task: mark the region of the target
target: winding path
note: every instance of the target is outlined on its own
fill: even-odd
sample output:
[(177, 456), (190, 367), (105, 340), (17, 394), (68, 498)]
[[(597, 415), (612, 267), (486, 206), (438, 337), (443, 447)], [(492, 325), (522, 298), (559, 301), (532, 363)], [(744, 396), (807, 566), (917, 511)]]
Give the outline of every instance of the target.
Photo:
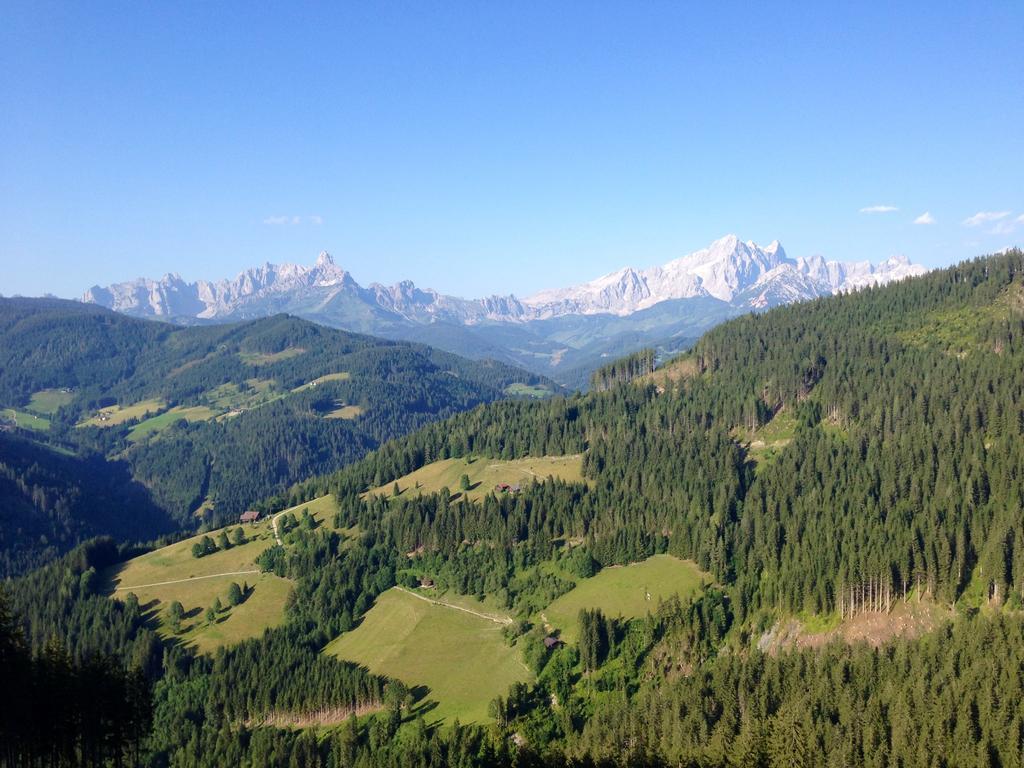
[(471, 609), (437, 600), (431, 599), (400, 586), (394, 588), (413, 597), (435, 605), (465, 612), (501, 625), (509, 625), (514, 621), (508, 617), (498, 617), (491, 615), (478, 612)]
[(160, 586), (181, 583), (197, 580), (216, 578), (226, 576), (250, 574), (258, 574), (262, 572), (258, 570), (246, 570), (190, 577), (181, 579), (146, 584), (142, 584), (127, 586), (118, 586), (113, 591), (119, 591)]
[(280, 512), (272, 518), (272, 526), (273, 532), (276, 542), (279, 546), (284, 545), (278, 531), (278, 519), (283, 515), (290, 510), (285, 510)]

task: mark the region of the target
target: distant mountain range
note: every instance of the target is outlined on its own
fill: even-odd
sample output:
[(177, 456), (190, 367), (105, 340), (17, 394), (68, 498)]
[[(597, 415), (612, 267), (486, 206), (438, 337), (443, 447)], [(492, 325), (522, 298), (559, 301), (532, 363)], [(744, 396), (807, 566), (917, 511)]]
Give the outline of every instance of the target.
[(375, 283), (362, 287), (324, 251), (313, 266), (267, 264), (246, 270), (232, 280), (187, 282), (174, 273), (157, 280), (141, 279), (87, 290), (82, 300), (135, 316), (160, 318), (189, 324), (248, 319), (286, 312), (327, 325), (392, 338), (420, 341), (469, 357), (491, 357), (548, 375), (568, 386), (582, 386), (588, 372), (610, 358), (650, 344), (666, 355), (691, 344), (705, 329), (736, 314), (890, 282), (925, 273), (926, 269), (897, 256), (879, 264), (826, 261), (819, 256), (791, 259), (777, 241), (764, 248), (729, 234), (697, 252), (644, 271), (628, 267), (576, 286), (544, 291), (523, 299), (510, 295), (467, 300), (420, 288), (406, 280), (390, 287)]

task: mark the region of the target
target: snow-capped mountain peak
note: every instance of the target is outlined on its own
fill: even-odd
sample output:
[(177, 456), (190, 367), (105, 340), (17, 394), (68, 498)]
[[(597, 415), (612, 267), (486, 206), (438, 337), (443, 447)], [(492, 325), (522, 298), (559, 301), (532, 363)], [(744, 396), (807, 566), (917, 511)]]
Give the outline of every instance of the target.
[(422, 323), (440, 320), (468, 325), (490, 322), (525, 323), (570, 315), (608, 315), (624, 317), (666, 301), (699, 298), (720, 301), (737, 310), (766, 307), (879, 284), (924, 273), (924, 268), (896, 255), (875, 266), (866, 261), (854, 263), (829, 262), (817, 255), (792, 260), (777, 239), (764, 247), (730, 234), (695, 252), (648, 269), (622, 268), (576, 286), (542, 291), (522, 300), (510, 295), (471, 300), (447, 296), (405, 281), (389, 287), (374, 283), (364, 289), (323, 250), (312, 266), (267, 263), (244, 271), (232, 280), (186, 282), (173, 272), (158, 280), (141, 279), (87, 290), (82, 299), (134, 315), (208, 319), (266, 314), (298, 308), (336, 306), (341, 302), (364, 307), (356, 313), (363, 318), (383, 312), (403, 322)]
[(901, 256), (892, 257), (875, 268), (868, 262), (845, 264), (813, 256), (806, 259), (790, 259), (777, 239), (765, 247), (731, 234), (712, 242), (709, 246), (659, 266), (644, 270), (625, 268), (575, 287), (540, 292), (523, 300), (523, 304), (533, 309), (542, 317), (554, 317), (566, 314), (594, 314), (607, 313), (624, 316), (668, 300), (702, 297), (711, 297), (727, 303), (756, 308), (860, 288), (924, 273), (925, 269)]

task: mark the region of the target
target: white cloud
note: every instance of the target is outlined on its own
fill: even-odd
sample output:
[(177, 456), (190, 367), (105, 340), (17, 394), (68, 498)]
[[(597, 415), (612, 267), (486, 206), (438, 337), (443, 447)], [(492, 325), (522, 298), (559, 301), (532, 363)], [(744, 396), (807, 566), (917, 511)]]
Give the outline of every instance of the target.
[(323, 218), (319, 215), (302, 216), (298, 215), (273, 215), (263, 219), (262, 223), (266, 225), (275, 226), (282, 226), (287, 225), (296, 226), (305, 223), (316, 225), (323, 225)]
[(1024, 223), (1024, 215), (1016, 218), (1017, 219), (999, 221), (990, 231), (991, 234), (1006, 235), (1013, 233), (1017, 228), (1020, 223)]
[(875, 205), (861, 208), (859, 212), (869, 214), (895, 212), (899, 210), (897, 207), (889, 205)]
[(983, 224), (1000, 220), (1010, 215), (1010, 211), (1002, 211), (998, 212), (988, 211), (982, 211), (964, 220), (963, 225), (970, 227), (975, 227)]
[(927, 225), (934, 224), (936, 220), (930, 213), (926, 211), (915, 219), (914, 219), (913, 223), (919, 225)]

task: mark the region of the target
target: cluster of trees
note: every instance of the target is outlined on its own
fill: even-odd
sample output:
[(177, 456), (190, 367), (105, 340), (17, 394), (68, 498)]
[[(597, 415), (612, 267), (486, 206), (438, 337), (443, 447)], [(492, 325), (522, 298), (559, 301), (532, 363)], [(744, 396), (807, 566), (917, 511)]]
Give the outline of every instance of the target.
[(220, 531), (215, 542), (209, 535), (205, 535), (192, 546), (191, 553), (194, 558), (201, 558), (219, 551), (225, 551), (235, 546), (244, 545), (247, 541), (243, 528), (239, 526), (232, 531), (230, 538), (226, 529)]
[(630, 381), (653, 372), (656, 364), (656, 353), (654, 349), (643, 349), (599, 368), (590, 375), (590, 386), (592, 390), (600, 392)]
[(139, 670), (129, 671), (113, 657), (95, 654), (77, 661), (59, 641), (52, 639), (35, 654), (25, 640), (19, 618), (12, 612), (11, 601), (4, 590), (0, 588), (0, 678), (3, 682), (3, 695), (0, 699), (0, 765), (94, 766), (140, 764), (143, 754), (142, 746), (151, 726), (151, 693), (148, 680)]

